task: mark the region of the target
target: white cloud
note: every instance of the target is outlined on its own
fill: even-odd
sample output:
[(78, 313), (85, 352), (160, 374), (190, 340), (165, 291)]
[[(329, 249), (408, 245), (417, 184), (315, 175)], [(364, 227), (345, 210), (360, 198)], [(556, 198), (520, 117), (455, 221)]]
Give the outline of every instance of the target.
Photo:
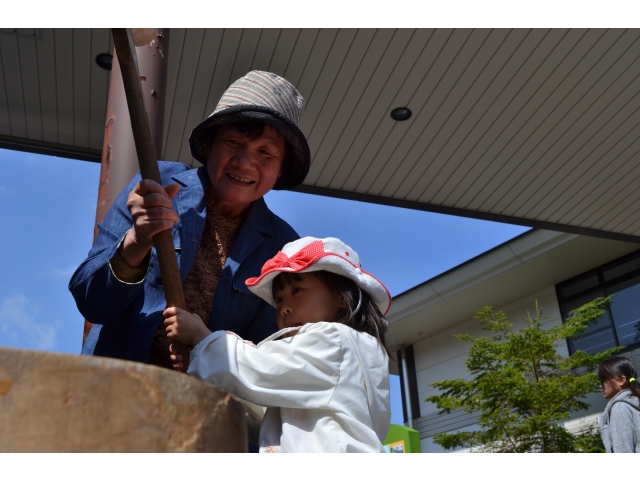
[(40, 313), (41, 309), (27, 298), (23, 293), (6, 297), (0, 302), (0, 344), (20, 348), (27, 348), (43, 350), (53, 350), (56, 344), (57, 331), (62, 327), (59, 321), (52, 322), (45, 317), (42, 321)]

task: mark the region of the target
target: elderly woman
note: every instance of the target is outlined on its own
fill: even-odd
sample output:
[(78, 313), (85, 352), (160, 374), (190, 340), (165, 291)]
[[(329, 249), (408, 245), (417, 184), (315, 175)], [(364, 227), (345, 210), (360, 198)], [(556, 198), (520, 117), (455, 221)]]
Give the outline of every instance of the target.
[(163, 186), (136, 176), (118, 197), (99, 229), (99, 234), (91, 251), (72, 277), (69, 286), (81, 313), (93, 325), (84, 344), (82, 353), (132, 360), (171, 368), (169, 344), (163, 324), (163, 310), (167, 307), (152, 237), (160, 231), (171, 229), (185, 293), (187, 309), (201, 317), (210, 330), (229, 330), (256, 343), (277, 330), (274, 308), (248, 291), (244, 280), (260, 275), (261, 266), (287, 243), (300, 237), (289, 225), (270, 211), (262, 197), (272, 189), (290, 189), (300, 184), (308, 173), (310, 158), (308, 144), (299, 127), (304, 106), (303, 98), (289, 82), (273, 73), (253, 71), (232, 84), (222, 97), (213, 113), (193, 130), (189, 139), (192, 155), (205, 166), (195, 170), (176, 162), (159, 162)]

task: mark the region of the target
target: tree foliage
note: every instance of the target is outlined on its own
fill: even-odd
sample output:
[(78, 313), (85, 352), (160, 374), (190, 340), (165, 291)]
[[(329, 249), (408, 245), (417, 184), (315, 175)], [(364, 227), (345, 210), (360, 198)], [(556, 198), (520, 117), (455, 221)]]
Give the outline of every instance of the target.
[(439, 434), (434, 436), (434, 442), (448, 449), (469, 447), (474, 451), (511, 452), (575, 452), (600, 451), (598, 432), (587, 431), (575, 436), (558, 423), (570, 418), (570, 413), (586, 409), (590, 406), (584, 400), (588, 393), (599, 391), (595, 371), (598, 364), (620, 348), (615, 348), (593, 355), (578, 350), (568, 358), (557, 353), (557, 346), (567, 338), (577, 337), (610, 306), (611, 296), (594, 300), (573, 311), (565, 322), (547, 329), (542, 328), (542, 312), (536, 301), (536, 316), (521, 317), (525, 323), (525, 329), (515, 331), (503, 312), (494, 312), (490, 306), (479, 310), (474, 317), (480, 321), (483, 329), (493, 333), (490, 337), (474, 337), (464, 334), (454, 335), (458, 339), (472, 343), (466, 363), (471, 379), (459, 378), (432, 383), (443, 393), (428, 397), (425, 401), (434, 402), (442, 414), (461, 409), (468, 413), (478, 412), (478, 431)]

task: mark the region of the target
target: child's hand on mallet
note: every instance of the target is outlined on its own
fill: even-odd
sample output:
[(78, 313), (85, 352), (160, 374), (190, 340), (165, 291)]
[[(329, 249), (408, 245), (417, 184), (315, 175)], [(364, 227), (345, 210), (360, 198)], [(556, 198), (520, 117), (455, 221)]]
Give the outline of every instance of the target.
[[(170, 359), (172, 360), (173, 364), (173, 368), (178, 371), (182, 371), (184, 367), (184, 364), (182, 360), (182, 355), (178, 354), (176, 348), (174, 344), (170, 344), (169, 346), (170, 354)], [(188, 347), (189, 352), (191, 349), (191, 347)]]
[(185, 310), (175, 307), (168, 307), (163, 313), (165, 326), (168, 338), (172, 340), (176, 340), (188, 346), (195, 346), (212, 332), (206, 326), (202, 320), (197, 314), (193, 314)]

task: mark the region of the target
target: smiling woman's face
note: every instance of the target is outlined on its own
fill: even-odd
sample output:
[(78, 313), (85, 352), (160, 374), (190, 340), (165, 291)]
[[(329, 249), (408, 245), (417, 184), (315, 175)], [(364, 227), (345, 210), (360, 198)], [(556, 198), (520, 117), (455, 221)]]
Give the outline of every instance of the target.
[(206, 166), (210, 182), (217, 200), (220, 213), (231, 216), (236, 216), (244, 212), (252, 202), (262, 197), (271, 190), (280, 176), (284, 157), (286, 144), (284, 138), (271, 126), (265, 125), (262, 135), (256, 139), (252, 139), (247, 135), (242, 133), (232, 124), (221, 126), (217, 129)]

